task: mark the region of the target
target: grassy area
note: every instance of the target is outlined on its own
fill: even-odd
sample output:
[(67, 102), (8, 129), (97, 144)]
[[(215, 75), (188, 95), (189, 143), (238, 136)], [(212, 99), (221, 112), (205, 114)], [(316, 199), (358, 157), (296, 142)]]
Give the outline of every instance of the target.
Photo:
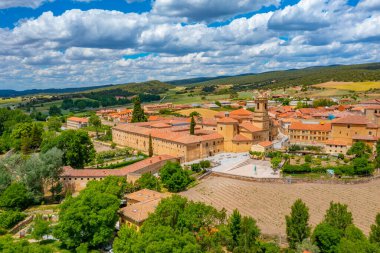
[(209, 118), (213, 118), (218, 112), (213, 110), (202, 108), (195, 108), (191, 109), (187, 109), (178, 111), (180, 114), (188, 116), (191, 112), (195, 111), (201, 114), (202, 117)]
[(23, 100), (22, 99), (21, 97), (17, 97), (13, 98), (0, 98), (0, 104), (10, 104), (19, 103)]
[(372, 89), (379, 89), (380, 87), (380, 82), (325, 82), (327, 83), (323, 83), (315, 85), (316, 87), (320, 87), (334, 89), (342, 90), (361, 91), (366, 91)]

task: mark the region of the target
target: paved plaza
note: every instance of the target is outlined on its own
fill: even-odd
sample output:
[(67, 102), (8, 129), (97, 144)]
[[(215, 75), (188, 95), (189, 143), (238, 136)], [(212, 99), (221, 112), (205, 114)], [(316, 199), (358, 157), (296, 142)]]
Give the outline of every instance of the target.
[[(248, 151), (243, 153), (223, 153), (213, 156), (206, 158), (214, 164), (217, 164), (217, 166), (212, 168), (212, 171), (230, 174), (233, 175), (244, 176), (256, 178), (279, 178), (281, 174), (274, 172), (269, 161), (261, 160), (255, 160), (250, 158)], [(184, 163), (189, 164), (198, 162), (201, 160), (197, 160), (190, 163)]]

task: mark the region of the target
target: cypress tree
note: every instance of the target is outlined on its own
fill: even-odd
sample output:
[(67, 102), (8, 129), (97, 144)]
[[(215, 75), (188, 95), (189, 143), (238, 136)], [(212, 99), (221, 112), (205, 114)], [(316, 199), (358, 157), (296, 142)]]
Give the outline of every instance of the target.
[(309, 217), (308, 207), (305, 204), (301, 199), (297, 199), (291, 208), (291, 212), (290, 216), (286, 215), (286, 227), (287, 239), (289, 243), (290, 248), (295, 249), (299, 243), (302, 243), (302, 241), (310, 236), (310, 227), (308, 223)]
[(149, 157), (152, 157), (153, 155), (153, 151), (152, 138), (150, 133), (149, 138), (149, 144), (148, 151)]
[(380, 213), (378, 213), (376, 217), (375, 224), (371, 225), (371, 231), (369, 237), (371, 243), (377, 243), (380, 247)]
[(233, 243), (232, 248), (236, 247), (238, 245), (238, 241), (241, 231), (241, 216), (240, 212), (236, 209), (235, 209), (232, 214), (230, 218), (229, 225), (229, 229), (232, 237)]
[(141, 102), (139, 97), (137, 96), (134, 100), (134, 105), (131, 122), (133, 123), (138, 122), (147, 122), (147, 118), (144, 112), (144, 111), (141, 106)]
[(193, 135), (195, 134), (195, 128), (196, 124), (193, 116), (191, 117), (190, 130), (190, 134)]

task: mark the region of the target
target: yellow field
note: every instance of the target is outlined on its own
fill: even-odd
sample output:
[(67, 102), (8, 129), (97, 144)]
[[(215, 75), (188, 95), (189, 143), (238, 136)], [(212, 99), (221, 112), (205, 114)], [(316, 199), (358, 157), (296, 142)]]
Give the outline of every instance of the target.
[(21, 97), (17, 97), (15, 98), (0, 98), (0, 104), (8, 104), (17, 103), (21, 102)]
[(315, 87), (328, 88), (342, 90), (362, 91), (366, 91), (372, 89), (380, 89), (380, 81), (376, 82), (337, 82), (332, 81), (328, 82), (314, 85)]
[(178, 113), (183, 114), (181, 115), (186, 115), (188, 116), (191, 112), (196, 111), (201, 114), (202, 117), (207, 118), (212, 118), (219, 112), (208, 109), (200, 108), (194, 108), (192, 109), (187, 109), (178, 111)]

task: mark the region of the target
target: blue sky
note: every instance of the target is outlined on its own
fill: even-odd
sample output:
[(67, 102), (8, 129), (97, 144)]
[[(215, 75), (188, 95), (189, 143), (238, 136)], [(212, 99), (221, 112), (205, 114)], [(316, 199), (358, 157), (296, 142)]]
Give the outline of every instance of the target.
[(0, 89), (10, 88), (19, 90), (32, 88), (73, 87), (141, 81), (154, 79), (169, 80), (206, 76), (227, 75), (324, 65), (375, 62), (380, 60), (380, 0), (184, 0), (27, 0), (0, 0)]

